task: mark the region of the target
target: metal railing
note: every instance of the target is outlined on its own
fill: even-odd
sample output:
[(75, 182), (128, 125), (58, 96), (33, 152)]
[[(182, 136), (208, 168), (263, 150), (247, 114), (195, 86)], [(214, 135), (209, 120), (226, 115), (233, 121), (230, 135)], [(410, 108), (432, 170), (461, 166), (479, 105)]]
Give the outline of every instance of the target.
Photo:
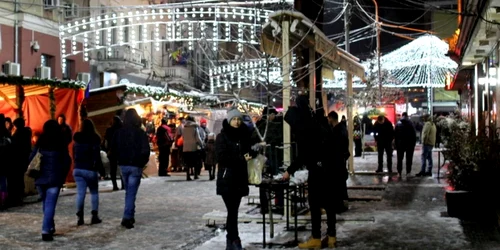
[(97, 59), (100, 61), (124, 61), (133, 63), (141, 65), (145, 63), (142, 62), (143, 56), (143, 51), (131, 48), (129, 46), (123, 45), (125, 46), (120, 46), (112, 47), (111, 50), (107, 49), (108, 48), (100, 49), (97, 54)]

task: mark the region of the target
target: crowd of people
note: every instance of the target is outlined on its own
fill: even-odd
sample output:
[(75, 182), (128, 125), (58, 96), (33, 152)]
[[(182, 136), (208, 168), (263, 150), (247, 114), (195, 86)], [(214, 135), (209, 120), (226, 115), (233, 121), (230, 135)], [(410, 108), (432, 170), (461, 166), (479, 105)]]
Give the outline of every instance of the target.
[(59, 193), (68, 176), (72, 163), (74, 167), (72, 174), (76, 184), (76, 213), (78, 226), (84, 224), (84, 205), (86, 193), (88, 188), (91, 198), (91, 217), (90, 224), (97, 224), (103, 222), (99, 217), (99, 202), (98, 181), (104, 177), (105, 173), (101, 157), (101, 148), (105, 150), (110, 161), (111, 173), (114, 189), (118, 189), (116, 181), (117, 167), (121, 170), (122, 189), (125, 189), (125, 204), (121, 224), (125, 228), (129, 229), (134, 227), (135, 219), (135, 200), (141, 180), (143, 168), (149, 160), (150, 150), (149, 140), (145, 132), (141, 127), (141, 119), (135, 109), (129, 109), (124, 113), (123, 120), (119, 117), (115, 117), (112, 125), (107, 131), (102, 140), (90, 118), (83, 120), (78, 131), (74, 135), (72, 129), (66, 122), (65, 115), (59, 115), (56, 120), (49, 120), (44, 123), (42, 131), (36, 138), (32, 147), (32, 133), (30, 128), (25, 126), (24, 118), (17, 118), (10, 127), (10, 121), (0, 114), (0, 121), (6, 126), (0, 126), (0, 156), (8, 162), (0, 170), (0, 207), (4, 208), (21, 204), (24, 197), (24, 181), (25, 173), (31, 161), (40, 154), (39, 173), (34, 182), (42, 204), (43, 215), (41, 235), (43, 241), (52, 241), (56, 230), (54, 219)]
[[(384, 153), (386, 156), (387, 172), (392, 174), (392, 162), (393, 150), (396, 149), (397, 155), (397, 171), (399, 176), (402, 176), (403, 166), (403, 160), (406, 154), (406, 176), (411, 176), (413, 161), (413, 156), (417, 140), (417, 131), (414, 124), (410, 119), (405, 111), (395, 127), (386, 117), (379, 115), (374, 125), (373, 129), (378, 151), (378, 164), (377, 173), (383, 172)], [(437, 129), (432, 117), (428, 115), (423, 116), (424, 125), (421, 134), (422, 151), (421, 160), (421, 170), (416, 175), (417, 177), (426, 176), (432, 176), (432, 151), (436, 144), (437, 133)]]
[[(278, 175), (283, 158), (276, 150), (283, 142), (283, 121), (290, 125), (299, 152), (282, 176), (285, 181), (299, 169), (305, 167), (309, 170), (308, 181), (308, 195), (312, 227), (312, 238), (298, 245), (300, 249), (314, 248), (326, 244), (332, 248), (336, 241), (336, 214), (344, 210), (344, 202), (347, 198), (347, 176), (346, 161), (350, 157), (346, 119), (333, 111), (325, 116), (321, 110), (312, 110), (306, 96), (298, 96), (295, 107), (290, 107), (284, 117), (278, 117), (278, 112), (273, 107), (266, 107), (254, 127), (246, 124), (242, 113), (234, 108), (228, 111), (220, 132), (217, 136), (209, 131), (206, 120), (202, 118), (198, 124), (192, 116), (186, 116), (176, 128), (164, 118), (155, 131), (154, 142), (158, 148), (158, 176), (168, 176), (169, 169), (181, 169), (186, 172), (186, 180), (198, 179), (202, 168), (208, 171), (210, 180), (216, 180), (216, 193), (221, 196), (227, 210), (227, 250), (241, 250), (242, 246), (238, 231), (237, 219), (241, 198), (249, 194), (247, 162), (260, 154), (264, 154), (268, 160), (265, 174)], [(101, 158), (101, 150), (105, 151), (110, 163), (110, 175), (114, 190), (119, 190), (117, 179), (117, 169), (121, 171), (121, 188), (125, 190), (125, 202), (121, 225), (128, 229), (133, 228), (135, 223), (135, 200), (141, 181), (143, 169), (148, 163), (150, 155), (150, 140), (142, 125), (142, 120), (135, 109), (128, 109), (122, 117), (116, 116), (102, 139), (90, 118), (83, 120), (78, 131), (74, 134), (63, 115), (44, 123), (43, 130), (32, 147), (32, 131), (21, 118), (11, 121), (0, 114), (0, 137), (0, 155), (7, 159), (17, 159), (0, 168), (0, 208), (22, 204), (24, 193), (24, 176), (29, 163), (37, 154), (41, 154), (40, 174), (35, 183), (43, 205), (42, 240), (51, 241), (55, 232), (54, 218), (58, 197), (72, 164), (74, 164), (73, 175), (77, 187), (76, 204), (77, 225), (84, 225), (84, 203), (88, 188), (91, 198), (91, 224), (100, 224), (98, 181), (106, 176)], [(407, 114), (403, 113), (401, 118), (394, 126), (385, 116), (379, 116), (373, 126), (369, 128), (374, 134), (378, 150), (378, 173), (383, 171), (384, 153), (387, 157), (387, 171), (392, 173), (392, 159), (393, 149), (397, 150), (397, 173), (402, 176), (404, 158), (406, 154), (406, 174), (411, 175), (412, 161), (418, 133)], [(421, 141), (423, 145), (421, 170), (416, 176), (432, 175), (432, 150), (436, 142), (436, 127), (429, 115), (424, 117)], [(354, 132), (355, 156), (361, 156), (362, 126), (366, 127), (364, 118), (354, 118)], [(327, 237), (321, 240), (321, 207), (327, 212)], [(261, 204), (267, 204), (267, 200), (261, 198)], [(263, 213), (267, 207), (262, 205)]]

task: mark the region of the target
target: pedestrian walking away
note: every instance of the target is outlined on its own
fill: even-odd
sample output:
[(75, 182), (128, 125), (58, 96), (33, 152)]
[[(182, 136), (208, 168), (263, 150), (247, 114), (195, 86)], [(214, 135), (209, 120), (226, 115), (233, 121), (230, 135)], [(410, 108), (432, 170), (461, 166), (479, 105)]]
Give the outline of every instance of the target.
[(101, 139), (95, 129), (93, 122), (86, 118), (82, 123), (81, 130), (74, 135), (73, 153), (74, 165), (73, 175), (77, 186), (76, 204), (77, 212), (77, 225), (79, 226), (84, 224), (84, 205), (87, 188), (89, 189), (91, 196), (92, 213), (91, 224), (96, 224), (101, 223), (101, 219), (98, 216), (99, 200), (98, 185), (99, 177), (98, 173), (103, 171), (103, 166), (100, 155), (100, 149)]
[[(428, 114), (423, 117), (425, 123), (422, 132), (422, 141), (421, 170), (416, 176), (432, 176), (432, 169), (433, 165), (432, 154), (432, 150), (436, 143), (436, 136), (437, 130), (435, 125), (432, 119)], [(427, 161), (428, 165), (426, 166)]]
[(389, 173), (392, 173), (392, 158), (393, 148), (392, 144), (394, 137), (394, 129), (392, 124), (385, 116), (379, 115), (377, 121), (374, 126), (375, 135), (375, 139), (377, 143), (378, 159), (378, 167), (376, 171), (378, 173), (383, 172), (383, 158), (385, 152), (387, 161), (387, 169)]
[(410, 176), (412, 168), (413, 158), (416, 142), (416, 131), (406, 112), (404, 112), (401, 119), (397, 122), (395, 130), (395, 142), (397, 153), (397, 170), (400, 177), (401, 177), (402, 171), (403, 159), (406, 153), (406, 175)]
[[(113, 187), (113, 191), (118, 191), (119, 189), (117, 183), (117, 179), (116, 181), (118, 167), (117, 162), (118, 161), (112, 157), (114, 156), (110, 154), (111, 148), (111, 144), (115, 134), (123, 125), (121, 118), (118, 116), (114, 116), (113, 118), (112, 125), (108, 128), (106, 130), (103, 142), (103, 147), (107, 154), (110, 164), (110, 178), (112, 182)], [(120, 178), (121, 184), (121, 189), (124, 189), (123, 177)]]
[(40, 172), (40, 176), (34, 181), (42, 201), (43, 218), (42, 227), (42, 241), (52, 241), (56, 230), (54, 220), (55, 212), (60, 190), (65, 181), (71, 163), (71, 159), (68, 153), (68, 144), (66, 136), (68, 131), (63, 131), (62, 127), (54, 120), (48, 120), (43, 127), (43, 131), (38, 140), (30, 156), (29, 161), (31, 161), (39, 151), (41, 155)]
[(149, 141), (145, 131), (141, 129), (141, 119), (136, 110), (134, 109), (128, 109), (125, 114), (123, 127), (116, 132), (111, 145), (111, 154), (113, 159), (116, 159), (117, 163), (121, 170), (125, 189), (125, 200), (124, 213), (122, 219), (121, 225), (128, 229), (134, 228), (135, 220), (135, 203), (136, 197), (141, 181), (143, 169), (149, 161), (150, 151)]

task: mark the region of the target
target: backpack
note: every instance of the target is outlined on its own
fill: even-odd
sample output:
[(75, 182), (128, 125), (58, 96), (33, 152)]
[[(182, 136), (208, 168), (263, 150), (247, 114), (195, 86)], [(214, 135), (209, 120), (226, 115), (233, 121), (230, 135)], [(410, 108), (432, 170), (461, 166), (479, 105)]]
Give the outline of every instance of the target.
[(170, 135), (169, 133), (170, 129), (167, 125), (162, 125), (162, 126), (165, 130), (165, 134), (164, 138), (166, 143), (165, 144), (166, 146), (171, 147), (173, 143), (174, 140), (173, 139)]

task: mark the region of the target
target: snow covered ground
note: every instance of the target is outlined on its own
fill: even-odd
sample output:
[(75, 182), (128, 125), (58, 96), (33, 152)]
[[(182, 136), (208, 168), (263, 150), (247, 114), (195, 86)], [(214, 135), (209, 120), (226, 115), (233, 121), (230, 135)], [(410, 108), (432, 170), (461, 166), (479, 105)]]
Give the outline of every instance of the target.
[[(120, 224), (124, 201), (124, 191), (110, 192), (112, 186), (108, 180), (100, 183), (101, 196), (100, 213), (104, 223), (90, 226), (90, 201), (88, 196), (86, 203), (85, 226), (76, 227), (76, 218), (74, 189), (66, 189), (59, 199), (55, 220), (57, 230), (54, 242), (42, 242), (40, 234), (42, 216), (41, 203), (37, 202), (0, 212), (0, 249), (129, 249), (216, 250), (225, 249), (225, 234), (224, 230), (206, 226), (207, 222), (202, 216), (211, 213), (225, 213), (225, 209), (221, 198), (215, 195), (215, 181), (207, 181), (206, 171), (201, 180), (186, 182), (184, 174), (174, 173), (172, 177), (153, 177), (142, 180), (136, 204), (136, 228), (129, 230), (122, 228)], [(446, 184), (443, 179), (410, 177), (399, 179), (395, 176), (362, 174), (349, 177), (348, 186), (378, 186), (383, 188), (376, 190), (349, 190), (349, 196), (362, 195), (381, 196), (381, 201), (358, 201), (349, 203), (349, 211), (337, 217), (338, 249), (500, 249), (500, 237), (497, 232), (485, 231), (480, 227), (447, 217), (444, 196), (444, 188)], [(262, 224), (254, 222), (240, 224), (240, 235), (246, 250), (262, 249)], [(272, 249), (298, 249), (285, 243), (293, 242), (294, 233), (285, 230), (285, 222), (275, 224), (275, 238), (269, 239), (269, 225), (266, 225), (266, 241), (273, 243)], [(376, 155), (369, 155), (364, 158), (355, 158), (355, 169), (373, 173), (376, 168)], [(413, 175), (419, 171), (420, 159), (420, 152), (416, 151), (414, 156)], [(245, 198), (240, 211), (242, 214), (255, 209), (255, 205), (248, 205)], [(309, 236), (309, 231), (300, 231), (298, 236), (300, 242)], [(252, 188), (251, 195), (258, 195), (258, 189)], [(224, 220), (216, 222), (218, 226), (223, 226)], [(393, 165), (394, 172), (396, 164), (394, 152)]]

